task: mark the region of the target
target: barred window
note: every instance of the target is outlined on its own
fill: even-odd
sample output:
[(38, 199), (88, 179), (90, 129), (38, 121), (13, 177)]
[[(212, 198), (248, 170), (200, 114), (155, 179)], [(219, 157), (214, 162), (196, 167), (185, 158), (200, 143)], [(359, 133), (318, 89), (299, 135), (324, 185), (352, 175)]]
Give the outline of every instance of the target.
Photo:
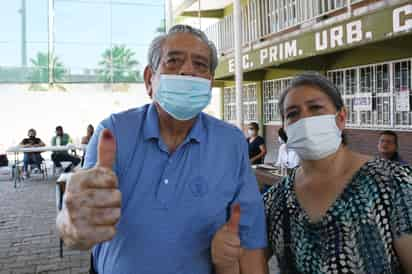
[(224, 116), (223, 116), (225, 121), (235, 121), (236, 119), (236, 112), (235, 107), (236, 103), (235, 88), (233, 87), (225, 87), (224, 90), (224, 94), (223, 98), (224, 104)]
[(383, 128), (412, 129), (412, 120), (411, 107), (412, 103), (411, 80), (411, 60), (405, 60), (371, 65), (348, 69), (329, 71), (327, 74), (328, 77), (340, 91), (348, 111), (347, 122), (349, 126), (369, 128)]
[(263, 104), (264, 124), (268, 124), (272, 123), (281, 122), (280, 111), (279, 113), (278, 104), (281, 94), (290, 84), (292, 78), (287, 78), (283, 79), (280, 79), (263, 81)]
[(394, 119), (395, 127), (406, 128), (412, 129), (412, 114), (411, 110), (412, 100), (412, 96), (411, 73), (412, 75), (411, 66), (411, 60), (399, 62), (393, 64), (393, 78), (394, 82), (393, 86), (394, 92), (394, 103), (395, 101), (394, 114), (395, 112)]
[(245, 122), (255, 122), (258, 120), (257, 113), (257, 88), (256, 84), (247, 84), (243, 86), (243, 112), (244, 117), (243, 117)]
[[(245, 84), (242, 89), (243, 98), (243, 117), (245, 123), (251, 122), (255, 122), (258, 120), (257, 94), (257, 84)], [(225, 87), (223, 93), (224, 91), (223, 101), (224, 99), (224, 114), (223, 116), (225, 121), (229, 121), (233, 122), (236, 121), (236, 90), (234, 86), (232, 87)]]

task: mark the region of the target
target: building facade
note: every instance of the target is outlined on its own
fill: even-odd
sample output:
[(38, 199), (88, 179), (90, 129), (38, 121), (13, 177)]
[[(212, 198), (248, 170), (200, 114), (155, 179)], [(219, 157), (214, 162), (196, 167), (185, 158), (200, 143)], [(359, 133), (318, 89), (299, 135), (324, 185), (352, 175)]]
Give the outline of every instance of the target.
[[(397, 0), (249, 0), (242, 2), (242, 37), (243, 49), (242, 64), (244, 72), (243, 105), (245, 124), (254, 121), (259, 123), (268, 148), (267, 162), (275, 162), (278, 146), (277, 131), (281, 124), (277, 103), (282, 92), (289, 84), (293, 77), (305, 71), (316, 71), (325, 75), (335, 84), (341, 93), (348, 111), (346, 132), (349, 146), (359, 152), (376, 155), (379, 133), (383, 130), (391, 129), (399, 134), (401, 156), (410, 163), (412, 163), (412, 32), (412, 1)], [(234, 123), (236, 119), (236, 110), (234, 82), (234, 51), (233, 6), (229, 4), (213, 10), (201, 10), (197, 15), (214, 17), (218, 20), (206, 29), (207, 34), (217, 45), (220, 58), (215, 78), (217, 84), (221, 89), (223, 119)], [(193, 16), (197, 13), (183, 11), (180, 15)]]

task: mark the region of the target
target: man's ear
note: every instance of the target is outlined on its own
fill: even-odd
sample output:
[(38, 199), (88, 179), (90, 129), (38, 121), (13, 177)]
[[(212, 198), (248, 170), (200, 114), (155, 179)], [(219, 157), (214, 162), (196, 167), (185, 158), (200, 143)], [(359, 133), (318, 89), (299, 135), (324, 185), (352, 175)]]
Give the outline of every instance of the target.
[(146, 90), (150, 98), (152, 99), (153, 93), (153, 89), (152, 80), (153, 74), (154, 74), (152, 69), (150, 66), (146, 66), (144, 70), (144, 79)]

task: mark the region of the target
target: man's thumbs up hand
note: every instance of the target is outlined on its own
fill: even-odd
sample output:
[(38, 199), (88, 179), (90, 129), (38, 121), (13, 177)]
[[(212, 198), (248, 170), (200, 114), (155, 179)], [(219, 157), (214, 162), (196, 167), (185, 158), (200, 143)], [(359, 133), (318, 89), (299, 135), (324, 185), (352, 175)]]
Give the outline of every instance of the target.
[(239, 225), (241, 213), (240, 207), (239, 203), (233, 206), (231, 211), (231, 215), (227, 223), (220, 228), (216, 233), (213, 238), (211, 246), (212, 260), (216, 268), (230, 268), (234, 266), (238, 263), (240, 258), (242, 254), (242, 248), (240, 244), (239, 229)]
[(115, 160), (116, 150), (116, 144), (115, 139), (110, 130), (104, 129), (101, 133), (97, 150), (98, 154), (96, 166), (88, 170), (79, 171), (71, 176), (65, 193), (64, 206), (57, 219), (57, 227), (66, 245), (79, 249), (85, 250), (90, 248), (99, 243), (110, 240), (115, 236), (116, 230), (115, 226), (120, 218), (121, 212), (121, 194), (118, 188), (118, 183), (116, 175), (112, 172), (112, 167)]

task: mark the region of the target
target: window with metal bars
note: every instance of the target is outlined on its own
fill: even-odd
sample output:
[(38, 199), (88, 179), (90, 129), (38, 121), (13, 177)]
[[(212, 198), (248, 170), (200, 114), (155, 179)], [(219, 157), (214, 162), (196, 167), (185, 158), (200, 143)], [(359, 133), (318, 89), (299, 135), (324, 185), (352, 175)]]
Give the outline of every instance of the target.
[[(347, 122), (349, 126), (368, 128), (377, 128), (412, 129), (412, 114), (411, 109), (412, 103), (411, 80), (412, 76), (411, 64), (411, 60), (404, 60), (379, 64), (375, 64), (342, 70), (329, 71), (327, 75), (341, 93), (348, 112)], [(368, 102), (365, 106), (359, 108), (359, 101)]]
[(284, 90), (290, 85), (291, 78), (283, 78), (285, 79), (267, 80), (263, 81), (263, 106), (264, 124), (279, 123), (281, 122), (281, 119), (278, 107), (278, 103), (281, 95)]
[[(245, 123), (258, 121), (257, 93), (257, 84), (245, 84), (242, 89), (243, 111), (243, 117)], [(235, 87), (224, 87), (224, 114), (223, 116), (225, 121), (230, 121), (232, 122), (236, 120), (236, 92)]]
[(412, 114), (411, 110), (412, 102), (412, 89), (411, 80), (412, 76), (411, 65), (411, 60), (404, 61), (393, 63), (393, 78), (394, 100), (395, 104), (394, 109), (394, 123), (396, 127), (404, 128), (404, 127), (412, 129)]

